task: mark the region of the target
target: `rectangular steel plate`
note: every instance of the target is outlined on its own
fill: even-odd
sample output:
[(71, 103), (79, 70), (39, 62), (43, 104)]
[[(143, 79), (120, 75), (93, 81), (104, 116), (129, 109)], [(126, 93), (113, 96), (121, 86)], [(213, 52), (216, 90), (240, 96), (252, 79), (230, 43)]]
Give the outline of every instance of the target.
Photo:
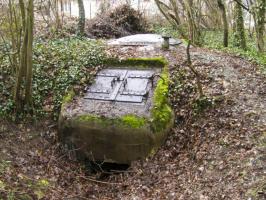
[(112, 101), (122, 102), (139, 103), (143, 102), (145, 97), (151, 88), (147, 87), (150, 85), (151, 79), (155, 72), (152, 70), (141, 70), (119, 69), (106, 69), (99, 72), (96, 77), (94, 84), (90, 86), (86, 93), (84, 98), (87, 99), (99, 100)]

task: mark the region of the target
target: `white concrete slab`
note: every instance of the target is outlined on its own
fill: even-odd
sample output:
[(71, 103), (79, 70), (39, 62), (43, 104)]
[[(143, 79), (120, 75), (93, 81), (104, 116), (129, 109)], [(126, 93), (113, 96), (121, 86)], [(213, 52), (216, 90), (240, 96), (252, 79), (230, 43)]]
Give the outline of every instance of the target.
[[(137, 35), (132, 35), (124, 37), (118, 39), (110, 40), (108, 43), (108, 45), (114, 46), (118, 45), (119, 46), (149, 46), (147, 45), (161, 46), (164, 40), (162, 36), (157, 34), (135, 34)], [(170, 38), (170, 45), (178, 45), (182, 43), (180, 40), (176, 39)]]

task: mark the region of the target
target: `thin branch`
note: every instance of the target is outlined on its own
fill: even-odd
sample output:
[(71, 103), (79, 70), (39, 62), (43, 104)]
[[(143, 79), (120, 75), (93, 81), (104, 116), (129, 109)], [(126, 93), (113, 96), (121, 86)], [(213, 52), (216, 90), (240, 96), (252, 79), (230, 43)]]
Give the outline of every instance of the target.
[(244, 9), (250, 13), (251, 13), (250, 9), (240, 1), (238, 0), (232, 0), (234, 1), (238, 4)]
[(78, 176), (78, 177), (83, 179), (86, 180), (93, 182), (100, 183), (101, 184), (116, 185), (122, 185), (122, 183), (118, 183), (110, 182), (101, 181), (88, 177), (82, 176)]
[(194, 67), (191, 60), (190, 50), (191, 42), (189, 39), (186, 51), (187, 55), (187, 65), (195, 76), (196, 76), (196, 81), (198, 89), (200, 99), (201, 98), (204, 96), (202, 86), (200, 79), (200, 75), (196, 69)]

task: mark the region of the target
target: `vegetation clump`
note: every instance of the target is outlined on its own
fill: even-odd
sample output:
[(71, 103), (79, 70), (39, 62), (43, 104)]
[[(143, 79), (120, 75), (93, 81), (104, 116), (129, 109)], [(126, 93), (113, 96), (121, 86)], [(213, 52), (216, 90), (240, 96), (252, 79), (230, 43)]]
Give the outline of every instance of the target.
[(113, 10), (109, 11), (111, 12), (102, 13), (96, 17), (97, 18), (93, 20), (89, 22), (88, 21), (88, 26), (87, 28), (88, 34), (93, 36), (97, 38), (115, 38), (132, 34), (147, 32), (147, 24), (145, 19), (140, 12), (134, 9), (129, 5), (125, 4), (118, 7)]
[(68, 103), (70, 103), (73, 99), (75, 95), (75, 93), (73, 89), (72, 89), (68, 92), (67, 93), (62, 100), (62, 106), (63, 106)]
[[(84, 38), (72, 37), (67, 38), (50, 40), (49, 41), (39, 40), (34, 43), (33, 68), (33, 104), (36, 116), (42, 116), (46, 114), (53, 114), (55, 118), (57, 118), (63, 98), (68, 90), (76, 84), (86, 84), (90, 79), (95, 70), (94, 67), (102, 64), (105, 58), (104, 49), (102, 43)], [(8, 61), (8, 56), (5, 56), (0, 64), (1, 79), (4, 79), (0, 83), (0, 116), (11, 116), (14, 110), (14, 106), (12, 90), (13, 84), (13, 78), (10, 65)]]
[(222, 43), (223, 37), (221, 32), (219, 31), (206, 31), (204, 39), (204, 46), (213, 49), (217, 49), (228, 53), (232, 53), (248, 59), (260, 65), (263, 72), (266, 73), (266, 54), (260, 53), (258, 52), (256, 48), (256, 44), (252, 36), (251, 38), (250, 36), (246, 38), (247, 42), (247, 47), (245, 50), (234, 46), (233, 44), (235, 39), (233, 35), (231, 34), (229, 38), (229, 45), (228, 47), (224, 47)]
[[(203, 46), (211, 49), (215, 49), (223, 51), (232, 54), (238, 55), (242, 57), (247, 58), (251, 61), (253, 61), (261, 66), (262, 72), (266, 73), (266, 54), (258, 52), (256, 48), (256, 43), (254, 40), (255, 35), (249, 35), (246, 39), (247, 44), (246, 45), (246, 49), (242, 49), (241, 47), (235, 46), (235, 35), (231, 32), (230, 32), (228, 40), (228, 47), (224, 47), (224, 43), (223, 32), (218, 30), (205, 30), (202, 32), (203, 42)], [(154, 25), (153, 28), (153, 32), (155, 33), (162, 34), (166, 33), (171, 36), (176, 38), (180, 38), (181, 37), (177, 30), (172, 27), (173, 26), (165, 25), (164, 26), (158, 25)], [(246, 35), (248, 35), (247, 33), (246, 31)]]

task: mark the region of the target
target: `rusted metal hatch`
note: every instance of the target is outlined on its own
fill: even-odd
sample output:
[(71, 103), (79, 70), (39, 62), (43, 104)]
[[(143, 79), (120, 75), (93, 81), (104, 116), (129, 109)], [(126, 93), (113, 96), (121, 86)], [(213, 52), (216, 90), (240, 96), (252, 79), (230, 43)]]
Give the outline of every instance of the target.
[(149, 95), (150, 90), (153, 86), (153, 79), (155, 74), (155, 70), (141, 70), (119, 69), (107, 69), (100, 71), (97, 75), (95, 79), (95, 83), (88, 87), (87, 92), (84, 98), (87, 99), (108, 101), (127, 102), (136, 103), (140, 103), (144, 101)]

